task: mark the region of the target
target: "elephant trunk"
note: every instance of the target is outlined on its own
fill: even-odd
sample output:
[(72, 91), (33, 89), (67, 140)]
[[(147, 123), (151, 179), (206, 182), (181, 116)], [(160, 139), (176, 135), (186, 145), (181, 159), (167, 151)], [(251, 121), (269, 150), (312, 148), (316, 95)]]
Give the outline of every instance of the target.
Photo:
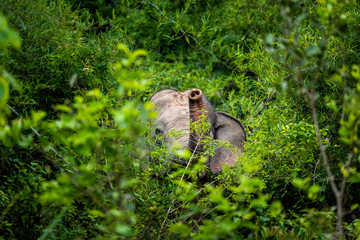
[(199, 122), (199, 118), (201, 114), (201, 110), (204, 110), (204, 104), (202, 98), (202, 91), (198, 89), (193, 89), (189, 94), (189, 104), (190, 116), (190, 120), (194, 121), (195, 122)]
[[(206, 113), (202, 111), (205, 110), (202, 93), (202, 91), (198, 89), (192, 89), (189, 94), (189, 110), (190, 120), (194, 122), (199, 123), (200, 121), (200, 115)], [(201, 131), (196, 131), (192, 130), (189, 141), (189, 147), (192, 151), (196, 150), (196, 152), (200, 152), (202, 147), (197, 143), (200, 141), (201, 135)]]

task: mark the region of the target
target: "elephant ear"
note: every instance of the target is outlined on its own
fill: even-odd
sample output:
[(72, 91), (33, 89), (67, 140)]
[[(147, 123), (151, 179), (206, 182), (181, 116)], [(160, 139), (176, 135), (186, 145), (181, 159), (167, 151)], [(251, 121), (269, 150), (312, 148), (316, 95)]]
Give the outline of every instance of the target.
[(228, 142), (237, 148), (236, 151), (231, 151), (231, 149), (223, 147), (220, 147), (215, 150), (215, 155), (210, 158), (210, 171), (213, 173), (217, 173), (222, 171), (222, 166), (228, 164), (232, 167), (234, 166), (236, 160), (244, 150), (243, 145), (246, 138), (246, 134), (243, 126), (237, 119), (226, 113), (217, 111), (219, 112), (215, 112), (217, 120), (215, 126), (216, 139), (221, 141)]

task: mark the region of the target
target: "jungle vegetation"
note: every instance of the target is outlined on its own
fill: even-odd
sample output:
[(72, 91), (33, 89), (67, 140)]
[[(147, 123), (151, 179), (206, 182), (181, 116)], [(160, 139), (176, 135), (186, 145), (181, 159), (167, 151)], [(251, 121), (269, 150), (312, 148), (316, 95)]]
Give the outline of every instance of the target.
[[(359, 139), (360, 107), (360, 2), (353, 0), (237, 0), (82, 0), (2, 0), (0, 7), (0, 239), (267, 239), (360, 239), (360, 174)], [(156, 114), (148, 99), (161, 89), (186, 90), (200, 88), (217, 109), (237, 117), (245, 126), (247, 133), (246, 151), (235, 167), (216, 174), (209, 174), (209, 182), (199, 182), (196, 174), (205, 167), (201, 162), (205, 157), (186, 168), (173, 161), (176, 156), (189, 160), (193, 157), (188, 150), (156, 143), (152, 126)]]

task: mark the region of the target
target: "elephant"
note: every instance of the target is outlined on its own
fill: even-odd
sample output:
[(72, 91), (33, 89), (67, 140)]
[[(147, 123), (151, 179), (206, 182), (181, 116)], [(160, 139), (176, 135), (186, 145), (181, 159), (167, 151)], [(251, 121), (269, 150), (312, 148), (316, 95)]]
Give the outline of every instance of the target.
[[(205, 112), (206, 119), (211, 127), (209, 131), (203, 134), (210, 137), (215, 140), (219, 140), (228, 142), (235, 147), (235, 151), (223, 146), (218, 146), (215, 150), (214, 156), (210, 156), (208, 162), (206, 163), (209, 167), (210, 171), (214, 174), (221, 172), (224, 165), (228, 164), (230, 167), (234, 167), (235, 163), (239, 157), (244, 151), (244, 143), (246, 140), (246, 133), (243, 124), (232, 116), (224, 112), (219, 111), (215, 111), (210, 102), (200, 89), (193, 89), (180, 92), (170, 89), (166, 89), (156, 93), (150, 98), (150, 102), (154, 104), (158, 115), (156, 119), (156, 125), (155, 134), (164, 136), (162, 137), (168, 144), (172, 144), (175, 140), (180, 143), (183, 147), (187, 148), (193, 152), (200, 153), (204, 150), (199, 138), (201, 133), (190, 130), (190, 121), (198, 123), (200, 120), (200, 115)], [(171, 128), (184, 133), (176, 139), (168, 134)]]

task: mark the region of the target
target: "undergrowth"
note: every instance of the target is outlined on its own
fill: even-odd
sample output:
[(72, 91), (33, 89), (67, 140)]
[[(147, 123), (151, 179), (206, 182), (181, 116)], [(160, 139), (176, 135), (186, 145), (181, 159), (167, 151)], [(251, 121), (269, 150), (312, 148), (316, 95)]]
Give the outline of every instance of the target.
[[(81, 239), (85, 238), (180, 239), (186, 238), (203, 239), (333, 239), (357, 239), (360, 235), (358, 192), (359, 174), (359, 116), (360, 86), (358, 34), (359, 6), (356, 1), (186, 1), (88, 1), (8, 0), (0, 3), (0, 156), (0, 239)], [(148, 99), (157, 91), (170, 88), (179, 91), (200, 87), (216, 110), (224, 111), (239, 119), (245, 126), (248, 135), (244, 154), (233, 168), (225, 168), (220, 174), (210, 174), (206, 182), (196, 179), (207, 168), (203, 163), (219, 143), (206, 139), (209, 149), (203, 156), (195, 156), (190, 152), (177, 146), (169, 147), (154, 135), (153, 124), (156, 114)]]

